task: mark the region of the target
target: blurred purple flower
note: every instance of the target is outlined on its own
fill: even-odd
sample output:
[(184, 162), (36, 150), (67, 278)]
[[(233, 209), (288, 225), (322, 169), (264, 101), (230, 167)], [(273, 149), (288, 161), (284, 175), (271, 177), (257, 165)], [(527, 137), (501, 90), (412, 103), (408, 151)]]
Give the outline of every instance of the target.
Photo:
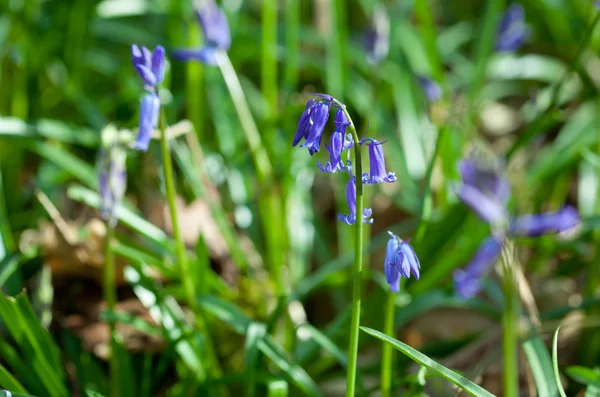
[(559, 211), (539, 214), (534, 214), (524, 215), (519, 217), (511, 223), (509, 230), (509, 234), (516, 236), (527, 236), (534, 237), (550, 233), (559, 233), (563, 231), (571, 229), (577, 226), (580, 222), (577, 210), (571, 206), (567, 206)]
[(364, 44), (368, 62), (372, 64), (377, 64), (387, 57), (389, 53), (390, 41), (390, 23), (387, 11), (384, 6), (380, 4), (375, 10), (370, 24), (365, 33), (365, 40)]
[[(346, 196), (347, 204), (349, 208), (349, 214), (338, 214), (338, 220), (350, 225), (354, 224), (356, 220), (356, 183), (355, 178), (353, 175), (348, 182), (346, 188)], [(373, 219), (369, 219), (372, 214), (372, 210), (369, 208), (363, 208), (362, 222), (369, 224), (373, 223)]]
[(497, 261), (500, 256), (503, 240), (491, 237), (487, 237), (483, 242), (465, 269), (458, 269), (454, 271), (453, 276), (455, 288), (458, 296), (465, 299), (471, 298), (477, 294), (481, 288), (481, 279), (492, 265)]
[(510, 186), (507, 179), (501, 174), (499, 168), (485, 168), (479, 163), (474, 160), (462, 160), (459, 165), (459, 169), (462, 179), (462, 185), (460, 185), (456, 193), (460, 200), (469, 206), (477, 213), (480, 218), (493, 225), (507, 223), (508, 215), (506, 205), (510, 195)]
[(363, 174), (363, 183), (368, 184), (377, 184), (383, 182), (394, 183), (397, 179), (394, 172), (388, 172), (386, 171), (383, 147), (382, 148), (383, 143), (371, 138), (365, 138), (360, 143), (368, 145), (370, 169), (368, 173)]
[(341, 158), (343, 151), (352, 147), (352, 139), (346, 134), (346, 130), (349, 123), (346, 118), (343, 110), (339, 109), (336, 114), (336, 131), (331, 135), (330, 142), (330, 146), (326, 145), (326, 149), (330, 155), (330, 160), (325, 167), (321, 162), (317, 162), (318, 168), (323, 172), (327, 172), (334, 173), (339, 170), (345, 171), (349, 171), (350, 162), (348, 159), (348, 166), (345, 165)]
[(410, 278), (411, 272), (416, 280), (420, 278), (420, 263), (411, 245), (403, 241), (391, 232), (388, 231), (390, 238), (387, 245), (384, 266), (384, 270), (387, 282), (390, 286), (391, 292), (399, 292), (399, 287), (400, 277)]
[(126, 148), (130, 141), (129, 132), (127, 131), (127, 139), (121, 139), (121, 134), (125, 135), (125, 131), (118, 131), (114, 126), (109, 125), (102, 131), (101, 138), (101, 148), (98, 167), (99, 173), (99, 177), (98, 184), (101, 201), (100, 209), (102, 218), (112, 226), (117, 223), (116, 211), (118, 207), (122, 202), (125, 193), (127, 176), (126, 171)]
[(218, 65), (218, 52), (222, 51), (224, 52), (228, 51), (231, 45), (231, 35), (227, 19), (224, 13), (213, 0), (207, 0), (202, 7), (196, 10), (197, 17), (201, 25), (205, 42), (205, 46), (198, 49), (183, 49), (174, 51), (173, 56), (177, 59), (185, 61), (195, 59), (212, 66)]
[(145, 88), (150, 91), (154, 90), (156, 85), (162, 82), (164, 78), (164, 69), (165, 51), (163, 47), (158, 45), (152, 53), (144, 46), (140, 47), (134, 44), (131, 47), (132, 63), (138, 74), (141, 77), (145, 84)]
[(498, 51), (505, 52), (515, 51), (519, 49), (530, 34), (530, 30), (525, 21), (524, 8), (519, 4), (513, 3), (505, 12), (501, 20), (497, 37), (496, 48)]
[(440, 86), (434, 81), (424, 76), (416, 76), (429, 102), (434, 102), (442, 98), (442, 91)]
[(160, 101), (158, 95), (149, 92), (142, 100), (139, 118), (140, 118), (138, 135), (136, 140), (135, 147), (137, 150), (147, 151), (151, 139), (152, 133), (156, 128), (158, 120), (160, 108)]
[(469, 298), (473, 296), (479, 291), (481, 278), (489, 267), (498, 259), (504, 239), (508, 236), (538, 236), (548, 233), (557, 233), (574, 228), (579, 224), (579, 216), (575, 208), (567, 206), (559, 211), (541, 214), (533, 214), (521, 216), (509, 222), (507, 207), (507, 203), (510, 197), (510, 186), (508, 181), (502, 174), (499, 166), (484, 166), (481, 160), (463, 160), (459, 165), (459, 169), (462, 179), (462, 183), (457, 192), (457, 196), (468, 205), (483, 219), (493, 226), (500, 226), (494, 228), (494, 236), (486, 239), (470, 262), (464, 270), (459, 269), (454, 272), (455, 287), (458, 295), (464, 298)]

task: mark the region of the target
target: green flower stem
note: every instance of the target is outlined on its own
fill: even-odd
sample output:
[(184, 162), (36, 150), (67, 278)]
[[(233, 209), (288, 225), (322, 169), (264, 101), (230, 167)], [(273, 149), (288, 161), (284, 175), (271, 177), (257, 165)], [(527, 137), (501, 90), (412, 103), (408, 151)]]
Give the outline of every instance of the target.
[[(381, 374), (381, 397), (391, 397), (392, 385), (393, 359), (393, 346), (388, 343), (382, 343)], [(394, 325), (395, 303), (395, 293), (391, 291), (388, 291), (386, 300), (384, 318), (384, 333), (390, 337), (394, 337)]]
[[(185, 250), (185, 246), (180, 232), (177, 213), (176, 200), (176, 193), (174, 181), (172, 161), (169, 149), (167, 133), (167, 123), (164, 108), (161, 107), (160, 114), (161, 146), (162, 157), (167, 199), (169, 208), (173, 233), (176, 243), (176, 255), (180, 269), (180, 275), (182, 280), (187, 301), (191, 309), (195, 310), (197, 306), (195, 289), (193, 281), (196, 278), (191, 274)], [(204, 278), (200, 274), (199, 279), (204, 282)]]
[(287, 229), (284, 223), (282, 203), (273, 183), (273, 168), (253, 117), (239, 80), (226, 52), (217, 53), (218, 63), (243, 129), (256, 169), (258, 182), (261, 189), (260, 212), (265, 234), (270, 271), (274, 278), (276, 287), (280, 294), (284, 292), (284, 285), (282, 277), (282, 265), (285, 261), (285, 248), (287, 239), (285, 233)]
[[(110, 221), (106, 223), (106, 232), (104, 246), (104, 254), (105, 258), (103, 278), (103, 290), (104, 298), (106, 302), (108, 311), (114, 312), (117, 300), (116, 281), (116, 272), (115, 257), (111, 247), (115, 232), (115, 225)], [(111, 348), (109, 365), (110, 375), (111, 394), (115, 396), (119, 396), (118, 365), (115, 343), (116, 345), (115, 324), (111, 319), (109, 322), (110, 335), (110, 344)]]
[[(169, 149), (167, 133), (167, 124), (164, 108), (161, 107), (160, 114), (161, 146), (165, 184), (174, 237), (176, 241), (176, 254), (180, 269), (180, 275), (182, 280), (187, 301), (190, 308), (197, 315), (195, 319), (196, 323), (196, 328), (203, 333), (206, 343), (205, 343), (207, 363), (210, 375), (217, 377), (221, 376), (221, 371), (218, 359), (211, 340), (210, 331), (203, 310), (198, 306), (194, 281), (195, 277), (192, 275), (187, 258), (186, 249), (180, 231), (178, 221), (176, 203), (176, 193), (174, 181), (172, 161)], [(206, 267), (201, 267), (197, 270), (201, 273), (197, 277), (200, 285), (206, 285), (207, 278), (204, 274)], [(216, 392), (220, 395), (225, 395), (222, 388)]]
[(355, 258), (353, 272), (352, 307), (352, 311), (350, 333), (350, 341), (348, 351), (348, 367), (346, 389), (346, 397), (354, 397), (356, 378), (360, 320), (361, 308), (361, 293), (363, 250), (363, 235), (362, 218), (364, 205), (363, 200), (362, 167), (361, 147), (358, 143), (360, 141), (354, 124), (344, 104), (334, 99), (334, 100), (343, 111), (350, 124), (348, 127), (353, 137), (355, 158), (354, 164), (355, 168), (356, 204), (355, 223), (354, 227), (355, 247)]
[(508, 397), (519, 397), (519, 378), (518, 355), (518, 322), (519, 311), (516, 294), (516, 290), (512, 270), (508, 264), (503, 264), (503, 278), (505, 302), (502, 321), (503, 329), (503, 356), (504, 360), (503, 377), (503, 383), (504, 389), (503, 396)]

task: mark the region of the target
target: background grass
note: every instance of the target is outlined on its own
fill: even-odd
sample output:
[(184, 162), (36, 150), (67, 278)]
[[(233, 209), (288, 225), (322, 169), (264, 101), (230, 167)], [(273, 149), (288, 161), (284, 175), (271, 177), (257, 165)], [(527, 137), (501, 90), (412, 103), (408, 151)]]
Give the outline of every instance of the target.
[[(454, 297), (451, 272), (467, 263), (488, 229), (454, 197), (453, 188), (458, 181), (456, 162), (476, 147), (506, 158), (514, 193), (512, 208), (516, 214), (554, 210), (569, 202), (580, 210), (582, 226), (575, 236), (517, 240), (515, 255), (525, 274), (520, 286), (531, 290), (535, 317), (525, 304), (518, 333), (521, 337), (520, 384), (523, 395), (558, 396), (549, 348), (555, 327), (564, 324), (557, 345), (559, 369), (567, 395), (598, 392), (600, 350), (598, 296), (600, 248), (600, 30), (595, 28), (596, 10), (592, 0), (522, 0), (531, 34), (519, 52), (499, 54), (494, 51), (497, 21), (509, 3), (499, 0), (426, 0), (404, 1), (346, 0), (222, 1), (234, 37), (230, 55), (274, 171), (268, 181), (259, 179), (232, 99), (218, 68), (169, 60), (161, 94), (169, 123), (184, 133), (171, 141), (181, 207), (180, 217), (193, 273), (209, 275), (194, 279), (205, 327), (191, 321), (174, 257), (175, 245), (165, 219), (164, 185), (158, 144), (154, 141), (148, 153), (129, 152), (127, 196), (113, 247), (119, 270), (119, 302), (114, 313), (104, 310), (101, 291), (103, 225), (99, 220), (96, 170), (100, 131), (110, 122), (122, 128), (136, 129), (141, 88), (130, 62), (129, 45), (164, 45), (167, 50), (199, 45), (203, 40), (190, 3), (175, 1), (83, 0), (3, 1), (0, 11), (0, 333), (0, 386), (13, 392), (39, 396), (110, 394), (107, 374), (108, 320), (117, 321), (118, 394), (124, 396), (185, 395), (343, 395), (350, 308), (351, 228), (336, 221), (336, 212), (346, 212), (343, 177), (319, 173), (314, 163), (326, 155), (308, 156), (305, 150), (291, 149), (291, 140), (309, 92), (326, 92), (345, 102), (357, 125), (385, 143), (387, 169), (397, 172), (398, 183), (368, 189), (366, 205), (373, 207), (375, 223), (368, 230), (362, 325), (381, 331), (387, 288), (382, 272), (387, 229), (406, 239), (421, 231), (413, 243), (422, 265), (421, 281), (410, 280), (396, 298), (395, 337), (501, 396), (500, 328), (503, 301), (498, 275), (491, 273), (480, 296), (465, 302)], [(419, 370), (412, 360), (398, 354), (391, 382), (406, 395), (454, 395), (450, 385), (433, 371)], [(367, 62), (362, 38), (378, 2), (385, 4), (391, 23), (390, 56), (375, 67)], [(359, 395), (374, 395), (378, 387), (381, 342), (362, 333), (359, 358)], [(415, 76), (433, 77), (443, 88), (443, 99), (429, 104)], [(221, 366), (221, 372), (205, 365), (207, 334)]]

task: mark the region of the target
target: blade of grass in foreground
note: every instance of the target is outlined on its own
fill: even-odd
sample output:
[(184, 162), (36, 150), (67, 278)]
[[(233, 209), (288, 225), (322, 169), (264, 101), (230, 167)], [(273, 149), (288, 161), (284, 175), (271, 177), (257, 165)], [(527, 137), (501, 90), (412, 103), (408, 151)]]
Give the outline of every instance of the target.
[(533, 338), (522, 343), (523, 350), (525, 354), (535, 382), (538, 396), (557, 396), (560, 390), (557, 390), (553, 375), (551, 358), (547, 348), (539, 336)]
[(418, 363), (436, 372), (443, 377), (473, 396), (482, 397), (494, 397), (494, 395), (466, 378), (451, 370), (445, 367), (423, 354), (409, 346), (376, 330), (366, 327), (360, 327), (362, 331), (384, 342), (392, 344), (392, 346)]
[(567, 397), (564, 391), (560, 377), (560, 373), (559, 373), (557, 352), (558, 336), (560, 329), (560, 325), (556, 330), (553, 339), (552, 360), (552, 364), (555, 384), (561, 397)]

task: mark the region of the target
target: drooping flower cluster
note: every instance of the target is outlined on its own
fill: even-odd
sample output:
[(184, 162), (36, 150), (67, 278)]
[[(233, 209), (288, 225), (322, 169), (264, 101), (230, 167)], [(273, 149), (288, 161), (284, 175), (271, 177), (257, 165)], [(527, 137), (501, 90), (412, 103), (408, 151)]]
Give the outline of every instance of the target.
[(147, 151), (151, 139), (152, 133), (156, 128), (158, 120), (160, 108), (160, 102), (157, 87), (164, 79), (164, 71), (165, 51), (163, 47), (159, 45), (155, 48), (154, 52), (150, 52), (147, 48), (142, 46), (141, 48), (134, 44), (131, 48), (132, 63), (138, 74), (144, 83), (144, 87), (148, 92), (142, 100), (140, 111), (140, 118), (138, 135), (135, 144), (135, 148), (143, 151)]
[(559, 211), (540, 214), (525, 215), (515, 218), (510, 217), (507, 207), (511, 192), (510, 185), (498, 164), (485, 166), (481, 161), (468, 159), (461, 162), (459, 166), (462, 182), (457, 191), (457, 196), (474, 211), (477, 215), (491, 226), (492, 236), (485, 239), (465, 269), (458, 269), (453, 274), (455, 286), (458, 295), (464, 298), (471, 298), (480, 290), (482, 278), (500, 256), (503, 243), (507, 237), (514, 237), (525, 236), (534, 237), (550, 233), (557, 233), (574, 228), (579, 222), (578, 212), (572, 206), (566, 206)]
[[(324, 145), (330, 157), (330, 161), (324, 166), (320, 161), (317, 165), (322, 172), (335, 173), (339, 171), (351, 173), (346, 188), (346, 198), (350, 213), (337, 215), (339, 220), (350, 225), (356, 222), (356, 179), (352, 172), (352, 165), (349, 151), (355, 144), (351, 134), (347, 133), (347, 129), (350, 124), (346, 116), (344, 105), (327, 94), (315, 94), (307, 103), (304, 111), (300, 117), (292, 145), (296, 146), (304, 139), (304, 143), (299, 146), (307, 148), (311, 156), (320, 151), (324, 131), (329, 117), (329, 113), (332, 107), (337, 108), (335, 122), (336, 128), (330, 139), (330, 145)], [(383, 182), (391, 183), (396, 181), (395, 173), (386, 171), (383, 147), (383, 143), (371, 138), (364, 138), (357, 143), (361, 145), (367, 145), (369, 150), (370, 169), (368, 173), (364, 173), (361, 178), (363, 184), (375, 184)], [(368, 223), (374, 222), (370, 218), (372, 213), (371, 209), (365, 208), (362, 215), (363, 222)], [(342, 159), (344, 151), (348, 151), (346, 161)]]
[(411, 273), (417, 281), (420, 276), (420, 263), (411, 245), (401, 239), (391, 232), (387, 232), (391, 235), (387, 245), (384, 269), (387, 283), (389, 284), (392, 292), (398, 292), (400, 287), (400, 277), (410, 278)]
[(231, 36), (229, 26), (225, 14), (216, 4), (213, 0), (206, 0), (203, 5), (196, 9), (196, 14), (201, 26), (205, 43), (203, 47), (196, 49), (185, 49), (177, 50), (172, 54), (176, 59), (183, 60), (187, 60), (196, 59), (208, 65), (214, 66), (218, 65), (218, 55), (219, 51), (227, 52), (231, 45)]
[(530, 34), (530, 30), (525, 21), (525, 14), (522, 5), (514, 3), (505, 12), (501, 20), (497, 36), (496, 47), (497, 51), (506, 52), (515, 51), (519, 49)]
[(125, 193), (127, 180), (126, 165), (126, 151), (129, 144), (133, 139), (131, 133), (127, 130), (117, 130), (113, 125), (109, 125), (102, 131), (101, 138), (101, 150), (98, 165), (98, 184), (101, 201), (101, 217), (112, 226), (116, 225), (117, 219), (117, 209), (122, 202)]
[[(346, 185), (346, 199), (349, 210), (349, 214), (338, 214), (338, 220), (349, 225), (355, 224), (357, 220), (357, 179), (353, 172), (350, 157), (350, 151), (357, 143), (361, 149), (364, 144), (368, 149), (370, 170), (360, 175), (362, 185), (372, 185), (384, 182), (392, 183), (397, 180), (395, 173), (386, 171), (383, 147), (384, 143), (372, 138), (364, 138), (355, 142), (353, 135), (347, 131), (349, 127), (354, 131), (345, 109), (345, 105), (329, 95), (323, 94), (315, 94), (307, 103), (304, 111), (300, 117), (292, 144), (296, 146), (304, 141), (300, 146), (308, 149), (311, 156), (320, 151), (324, 131), (332, 108), (336, 108), (335, 129), (330, 138), (330, 144), (324, 146), (329, 155), (329, 160), (326, 165), (317, 162), (318, 168), (323, 172), (335, 173), (339, 172), (347, 172), (351, 175)], [(392, 237), (388, 246), (385, 267), (386, 278), (392, 291), (398, 292), (400, 276), (409, 277), (411, 272), (418, 280), (420, 265), (412, 247), (407, 243), (390, 233)], [(373, 223), (371, 208), (363, 208), (363, 212), (360, 216), (362, 221), (369, 224)]]

